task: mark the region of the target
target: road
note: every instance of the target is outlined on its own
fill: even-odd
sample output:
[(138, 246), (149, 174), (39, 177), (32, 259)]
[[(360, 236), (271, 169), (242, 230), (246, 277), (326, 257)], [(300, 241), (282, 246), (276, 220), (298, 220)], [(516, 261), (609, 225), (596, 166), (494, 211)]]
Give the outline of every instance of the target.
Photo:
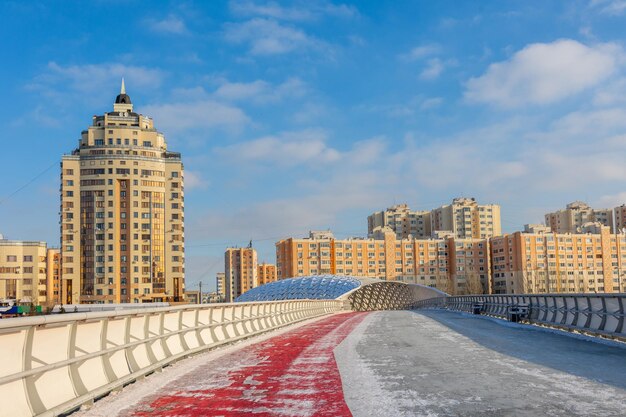
[(582, 340), (563, 334), (455, 312), (434, 311), (400, 311), (336, 314), (222, 351), (203, 354), (184, 361), (100, 401), (91, 409), (77, 413), (75, 417), (148, 417), (242, 416), (354, 416), (358, 417), (391, 416), (586, 416), (591, 415), (622, 416), (626, 407), (626, 348)]

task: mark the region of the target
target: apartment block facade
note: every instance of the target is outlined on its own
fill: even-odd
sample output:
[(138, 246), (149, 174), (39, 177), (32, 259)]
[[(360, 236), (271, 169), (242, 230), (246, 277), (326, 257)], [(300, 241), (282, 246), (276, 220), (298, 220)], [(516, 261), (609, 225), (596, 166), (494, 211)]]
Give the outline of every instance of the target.
[(450, 234), (459, 239), (487, 239), (493, 236), (501, 235), (501, 229), (500, 206), (495, 204), (479, 205), (474, 198), (455, 198), (451, 204), (442, 206), (429, 211), (413, 211), (405, 204), (395, 205), (384, 211), (376, 212), (368, 217), (368, 237), (372, 237), (375, 229), (379, 227), (390, 227), (396, 234), (396, 238), (401, 239), (414, 238), (421, 239)]
[(226, 292), (226, 284), (225, 273), (219, 271), (216, 275), (216, 291), (217, 295), (221, 301), (224, 301), (226, 297), (225, 298)]
[(239, 296), (250, 289), (258, 286), (258, 262), (256, 250), (250, 247), (245, 248), (227, 248), (225, 254), (225, 302), (233, 302)]
[(430, 211), (411, 211), (407, 204), (399, 204), (388, 208), (384, 211), (375, 212), (368, 217), (368, 237), (372, 237), (376, 228), (389, 227), (395, 232), (398, 239), (406, 239), (410, 237), (417, 238), (427, 238), (431, 236), (431, 226)]
[(122, 83), (122, 90), (115, 100), (112, 112), (93, 117), (92, 125), (82, 132), (77, 149), (62, 158), (61, 169), (61, 295), (64, 303), (105, 303), (182, 301), (184, 288), (184, 172), (180, 154), (169, 151), (163, 134), (157, 131), (151, 118), (134, 112), (132, 103)]
[(52, 305), (61, 304), (61, 262), (60, 249), (56, 248), (48, 248), (46, 254), (47, 281), (46, 288), (47, 304)]
[(257, 286), (263, 285), (268, 283), (275, 282), (277, 278), (276, 264), (269, 264), (264, 262), (258, 265), (257, 280)]
[(46, 242), (32, 241), (23, 241), (3, 239), (0, 234), (0, 299), (9, 299), (37, 305), (49, 305), (53, 300), (48, 289), (53, 283), (55, 271), (54, 266), (48, 267), (48, 250)]
[(595, 223), (584, 226), (581, 233), (536, 233), (518, 232), (491, 239), (491, 245), (493, 292), (497, 294), (544, 293), (581, 293), (594, 292), (603, 293), (626, 292), (626, 234), (612, 234), (609, 227)]
[(615, 233), (626, 233), (626, 204), (622, 204), (622, 205), (614, 208), (615, 224)]
[(500, 210), (500, 206), (495, 204), (479, 205), (474, 198), (454, 198), (451, 204), (442, 206), (431, 211), (431, 231), (451, 231), (455, 238), (464, 239), (488, 239), (494, 236), (502, 235)]
[(459, 239), (452, 237), (437, 239), (397, 239), (394, 231), (389, 228), (376, 228), (371, 238), (336, 239), (330, 235), (321, 238), (312, 234), (307, 238), (300, 239), (292, 238), (284, 239), (276, 243), (278, 279), (319, 274), (332, 274), (395, 280), (434, 287), (451, 294), (486, 293), (490, 291), (489, 273), (490, 269), (488, 243), (487, 239)]
[(594, 222), (598, 222), (609, 227), (611, 232), (615, 231), (613, 219), (613, 210), (609, 209), (594, 209), (584, 202), (580, 201), (576, 201), (566, 205), (565, 209), (545, 214), (545, 224), (555, 233), (580, 233), (582, 227), (585, 223)]

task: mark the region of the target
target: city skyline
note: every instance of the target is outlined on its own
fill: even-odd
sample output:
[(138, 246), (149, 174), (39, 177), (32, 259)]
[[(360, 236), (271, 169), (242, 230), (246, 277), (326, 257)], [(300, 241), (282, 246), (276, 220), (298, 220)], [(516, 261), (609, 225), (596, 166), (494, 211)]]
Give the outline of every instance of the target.
[[(186, 168), (187, 250), (187, 290), (196, 289), (199, 278), (212, 289), (216, 272), (222, 271), (224, 248), (253, 242), (261, 260), (273, 262), (277, 240), (319, 229), (332, 229), (338, 236), (367, 235), (367, 214), (404, 201), (415, 210), (427, 210), (463, 195), (502, 205), (502, 231), (520, 230), (525, 223), (540, 223), (546, 213), (561, 209), (568, 202), (582, 199), (594, 207), (611, 209), (626, 202), (623, 179), (626, 175), (620, 156), (624, 150), (626, 78), (622, 28), (625, 16), (615, 1), (584, 1), (542, 4), (484, 2), (481, 6), (423, 2), (387, 4), (320, 2), (275, 3), (234, 1), (169, 5), (146, 12), (140, 5), (95, 4), (79, 11), (70, 1), (55, 9), (43, 3), (2, 3), (3, 35), (8, 40), (21, 33), (16, 24), (35, 28), (18, 42), (5, 42), (3, 53), (16, 58), (1, 71), (5, 98), (2, 109), (3, 176), (11, 180), (0, 185), (0, 233), (14, 240), (46, 240), (49, 246), (59, 246), (58, 214), (59, 158), (75, 147), (86, 120), (107, 110), (123, 75), (138, 111), (155, 119), (174, 150), (181, 151)], [(105, 12), (110, 20), (94, 23), (90, 15)], [(161, 44), (158, 55), (148, 50), (156, 43)], [(111, 21), (125, 30), (110, 32)], [(551, 59), (565, 64), (550, 68)]]

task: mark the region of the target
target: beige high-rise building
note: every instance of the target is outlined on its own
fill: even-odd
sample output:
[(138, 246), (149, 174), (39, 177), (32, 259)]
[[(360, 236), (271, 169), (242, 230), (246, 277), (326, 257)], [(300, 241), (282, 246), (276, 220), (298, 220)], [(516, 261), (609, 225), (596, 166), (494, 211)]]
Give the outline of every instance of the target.
[(487, 239), (458, 239), (451, 237), (436, 239), (397, 239), (394, 231), (386, 227), (375, 229), (372, 238), (337, 239), (328, 235), (321, 238), (313, 234), (303, 239), (289, 238), (276, 242), (278, 279), (310, 275), (331, 274), (384, 279), (415, 283), (437, 288), (451, 294), (488, 293), (490, 289), (489, 273), (490, 269), (488, 243)]
[(258, 286), (273, 282), (277, 280), (277, 276), (276, 265), (263, 262), (263, 263), (258, 265), (257, 282)]
[(626, 229), (626, 204), (622, 205), (614, 208), (615, 224), (615, 233), (625, 233)]
[(220, 301), (224, 301), (226, 297), (226, 286), (225, 273), (221, 272), (220, 272), (216, 274), (216, 291), (218, 298), (219, 296)]
[(182, 301), (184, 288), (184, 173), (180, 154), (169, 151), (163, 134), (157, 131), (151, 118), (134, 112), (130, 97), (126, 94), (123, 81), (122, 88), (113, 105), (113, 111), (100, 116), (93, 116), (92, 125), (82, 132), (77, 149), (62, 157), (61, 188), (61, 288), (64, 303), (100, 303)]
[(622, 234), (610, 234), (610, 227), (595, 223), (590, 223), (582, 226), (581, 233), (534, 233), (518, 232), (491, 239), (491, 245), (493, 292), (497, 294), (544, 293), (609, 293), (626, 291), (626, 236)]
[(250, 247), (245, 248), (227, 248), (225, 254), (225, 302), (233, 302), (236, 298), (250, 289), (258, 286), (258, 263), (256, 250)]
[(6, 240), (0, 234), (0, 299), (9, 299), (25, 303), (32, 303), (36, 305), (47, 305), (47, 247), (46, 242)]
[(609, 209), (594, 209), (584, 202), (577, 201), (567, 204), (565, 209), (545, 214), (545, 224), (555, 233), (579, 233), (583, 224), (590, 222), (599, 222), (604, 225), (609, 227), (611, 231), (614, 231), (613, 215), (613, 211)]
[(46, 286), (47, 300), (48, 305), (52, 306), (61, 302), (60, 297), (60, 275), (61, 271), (60, 252), (59, 248), (48, 248), (46, 255), (47, 282)]
[(432, 210), (430, 215), (432, 231), (450, 231), (456, 238), (465, 239), (486, 239), (502, 234), (500, 210), (500, 206), (495, 204), (479, 205), (474, 198), (455, 198), (452, 203)]
[(399, 204), (388, 208), (384, 211), (375, 212), (368, 217), (368, 237), (372, 237), (375, 229), (381, 227), (389, 227), (395, 232), (398, 239), (405, 239), (410, 237), (417, 238), (427, 238), (431, 236), (431, 228), (430, 211), (411, 211), (407, 204)]

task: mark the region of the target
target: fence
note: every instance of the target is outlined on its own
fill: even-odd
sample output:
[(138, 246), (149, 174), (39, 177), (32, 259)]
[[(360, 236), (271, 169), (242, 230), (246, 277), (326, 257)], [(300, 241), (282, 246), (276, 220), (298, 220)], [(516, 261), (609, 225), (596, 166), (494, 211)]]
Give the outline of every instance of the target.
[(593, 334), (626, 339), (626, 327), (624, 323), (626, 307), (626, 294), (547, 294), (545, 295), (491, 295), (457, 296), (437, 298), (420, 301), (416, 304), (416, 308), (443, 308), (460, 311), (473, 312), (476, 306), (482, 313), (499, 317), (506, 317), (511, 308), (520, 307), (528, 307), (528, 321), (550, 325), (571, 330), (578, 330)]
[(69, 411), (120, 388), (177, 360), (207, 349), (248, 337), (295, 322), (341, 310), (344, 303), (334, 300), (292, 300), (286, 301), (185, 306), (149, 309), (65, 314), (0, 320), (0, 416), (14, 417), (27, 416), (55, 416)]

